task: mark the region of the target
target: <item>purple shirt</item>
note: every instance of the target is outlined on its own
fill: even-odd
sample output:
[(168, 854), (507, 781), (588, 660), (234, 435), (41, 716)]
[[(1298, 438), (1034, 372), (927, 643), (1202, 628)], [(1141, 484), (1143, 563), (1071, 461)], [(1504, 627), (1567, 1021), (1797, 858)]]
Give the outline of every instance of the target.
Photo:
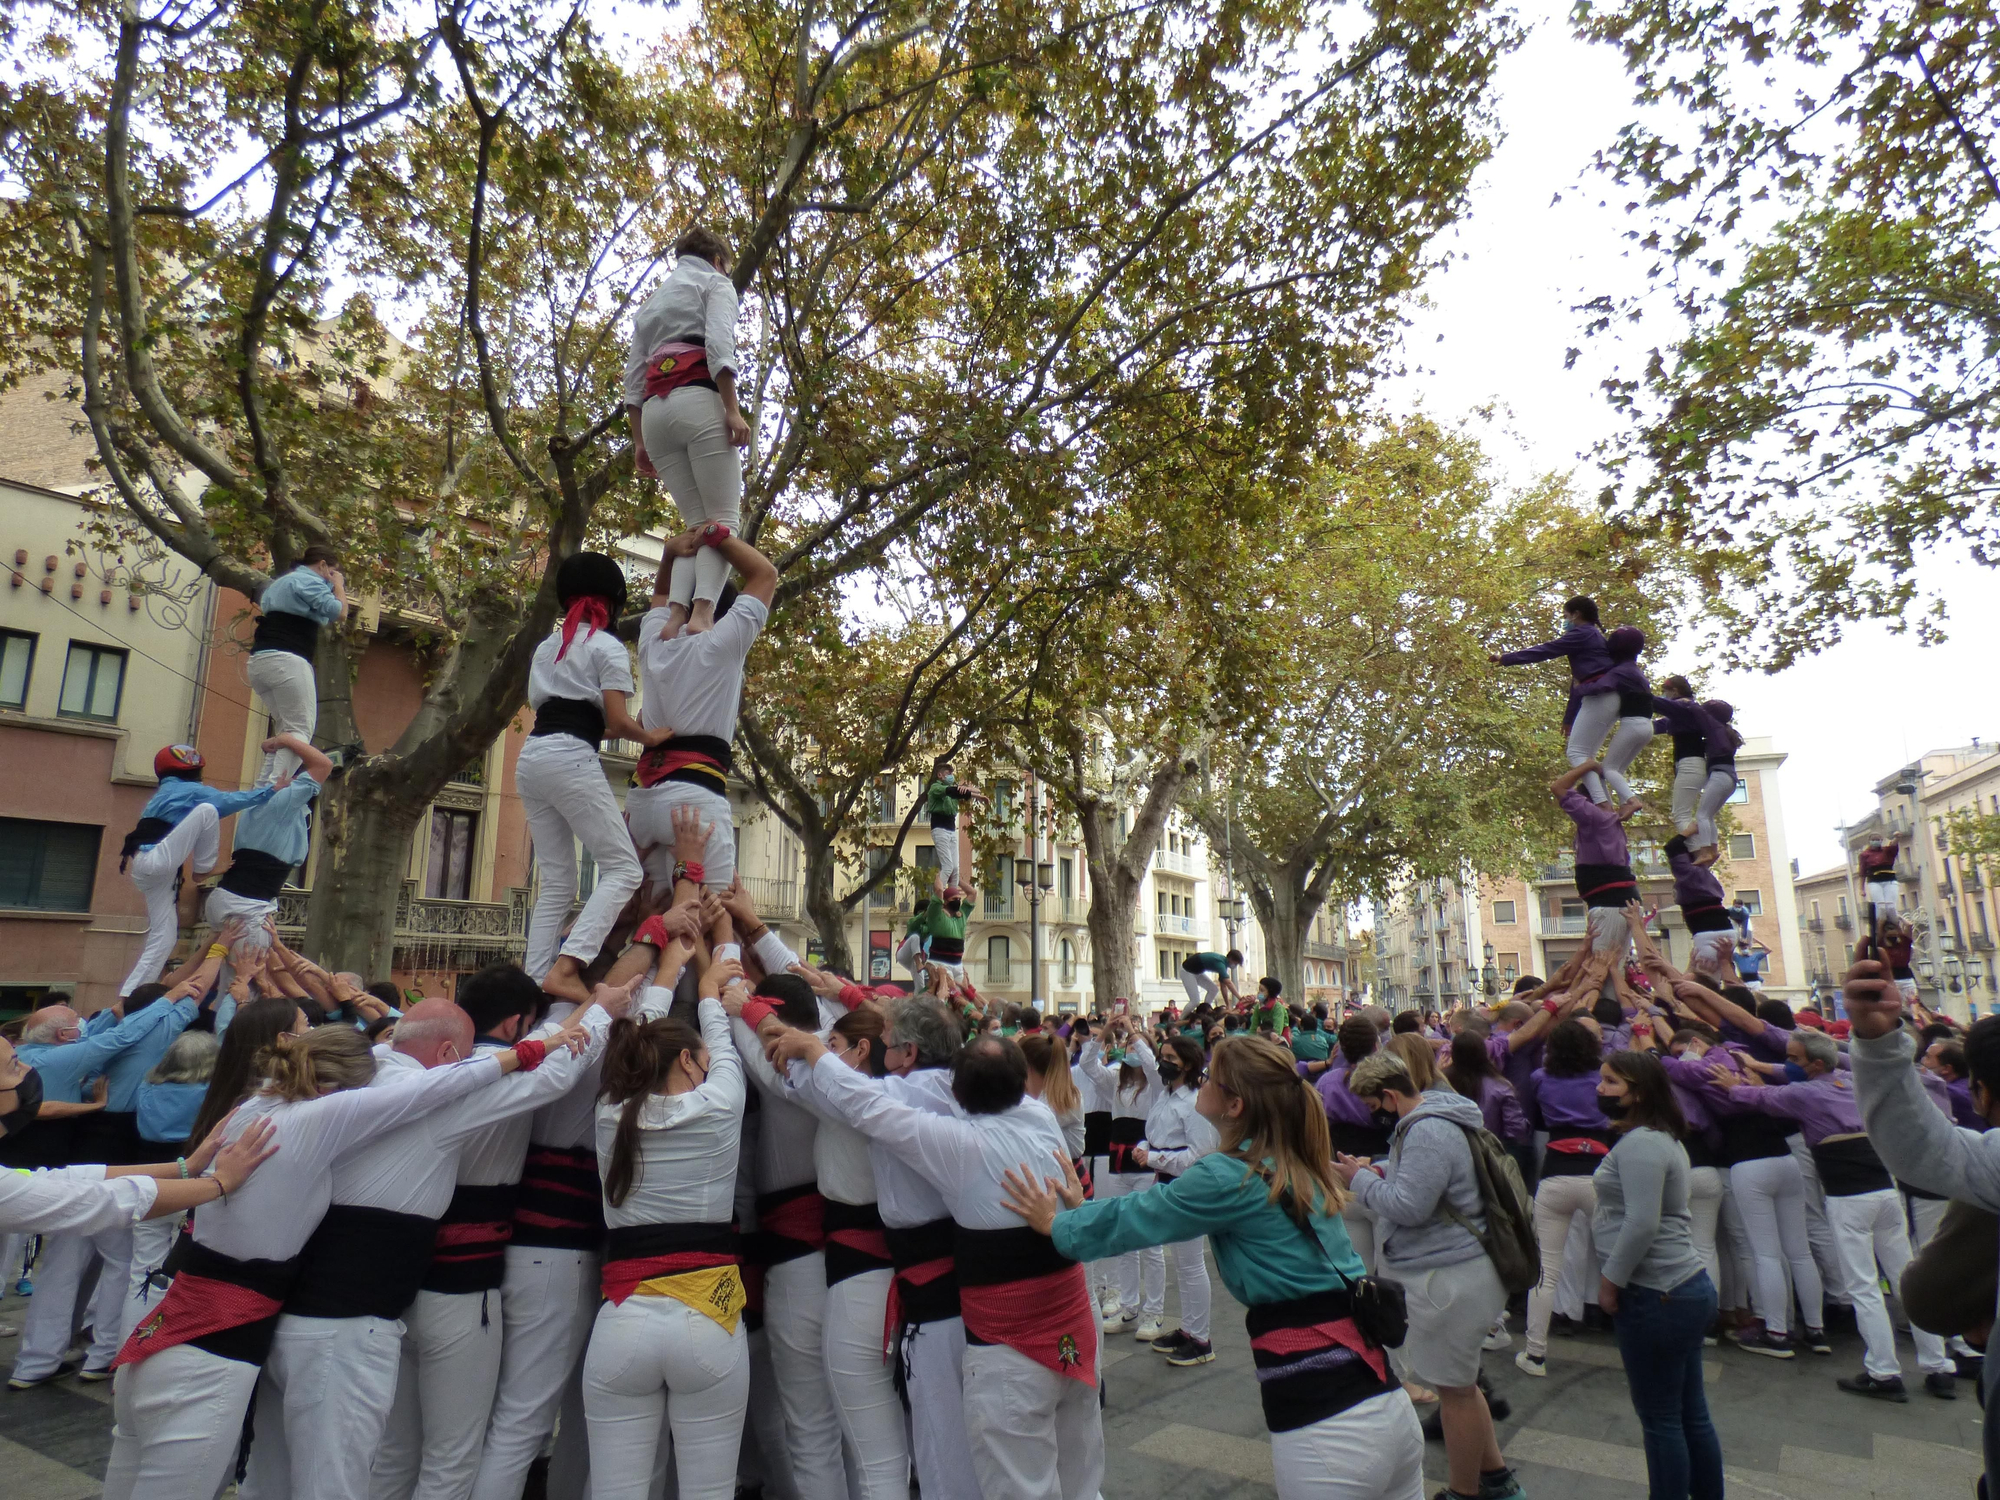
[(1669, 840), (1669, 863), (1673, 874), (1676, 904), (1685, 909), (1689, 907), (1721, 907), (1724, 897), (1723, 886), (1711, 870), (1695, 863), (1682, 839)]
[(1576, 825), (1575, 860), (1578, 865), (1630, 865), (1629, 850), (1623, 824), (1614, 813), (1597, 805), (1581, 792), (1573, 788), (1558, 797), (1559, 804)]
[(1950, 1112), (1955, 1124), (1962, 1128), (1982, 1132), (1989, 1128), (1987, 1123), (1979, 1114), (1973, 1103), (1970, 1090), (1970, 1081), (1966, 1079), (1945, 1080), (1945, 1090), (1950, 1106)]
[(1515, 1091), (1503, 1078), (1484, 1077), (1479, 1082), (1478, 1103), (1487, 1129), (1503, 1142), (1525, 1142), (1531, 1134), (1527, 1120)]
[[(1374, 1124), (1373, 1105), (1350, 1091), (1345, 1085), (1349, 1066), (1344, 1054), (1336, 1052), (1329, 1067), (1319, 1075), (1316, 1085), (1329, 1120), (1350, 1125), (1369, 1126)], [(1301, 1077), (1305, 1067), (1300, 1064)]]
[(1734, 736), (1711, 716), (1695, 700), (1654, 697), (1653, 710), (1660, 716), (1656, 724), (1656, 732), (1665, 725), (1665, 732), (1675, 735), (1700, 735), (1703, 741), (1703, 757), (1706, 763), (1718, 764), (1732, 759), (1736, 748)]
[(1817, 1146), (1830, 1136), (1862, 1133), (1863, 1125), (1851, 1081), (1846, 1075), (1828, 1074), (1797, 1084), (1737, 1091), (1739, 1100), (1761, 1113), (1797, 1121), (1808, 1146)]
[(1508, 666), (1531, 665), (1561, 657), (1569, 658), (1573, 680), (1580, 682), (1610, 671), (1613, 665), (1604, 633), (1598, 625), (1579, 622), (1572, 624), (1556, 639), (1529, 648), (1501, 654), (1498, 663)]
[(1524, 1109), (1532, 1116), (1534, 1097), (1532, 1075), (1540, 1067), (1545, 1047), (1545, 1036), (1538, 1036), (1519, 1048), (1510, 1048), (1508, 1036), (1494, 1035), (1487, 1040), (1489, 1055), (1504, 1075)]
[(1791, 1033), (1768, 1022), (1758, 1020), (1759, 1031), (1748, 1031), (1725, 1022), (1720, 1029), (1724, 1040), (1738, 1043), (1753, 1056), (1764, 1062), (1783, 1064), (1786, 1060), (1786, 1049)]
[(1551, 1075), (1539, 1068), (1533, 1075), (1537, 1106), (1542, 1125), (1551, 1135), (1560, 1136), (1564, 1128), (1602, 1130), (1609, 1128), (1609, 1122), (1597, 1103), (1597, 1070), (1574, 1076)]

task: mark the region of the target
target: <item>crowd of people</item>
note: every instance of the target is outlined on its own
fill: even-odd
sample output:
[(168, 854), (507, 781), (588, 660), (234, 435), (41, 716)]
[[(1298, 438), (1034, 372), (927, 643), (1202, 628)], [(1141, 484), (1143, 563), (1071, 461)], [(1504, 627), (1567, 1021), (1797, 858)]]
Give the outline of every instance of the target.
[[(116, 1003), (84, 1018), (60, 1003), (34, 1010), (0, 1048), (1, 1265), (33, 1282), (10, 1386), (113, 1381), (109, 1500), (212, 1500), (232, 1480), (253, 1500), (519, 1500), (539, 1459), (551, 1496), (907, 1500), (1096, 1500), (1106, 1480), (1104, 1342), (1129, 1336), (1180, 1370), (1216, 1360), (1212, 1276), (1240, 1303), (1280, 1496), (1421, 1500), (1427, 1437), (1442, 1444), (1446, 1500), (1517, 1500), (1483, 1357), (1510, 1349), (1526, 1377), (1545, 1377), (1557, 1328), (1609, 1324), (1618, 1340), (1656, 1500), (1722, 1495), (1722, 1453), (1702, 1388), (1704, 1346), (1778, 1360), (1831, 1355), (1830, 1311), (1852, 1319), (1866, 1354), (1838, 1388), (1873, 1400), (1909, 1399), (1882, 1278), (1901, 1290), (1926, 1395), (1952, 1400), (1991, 1319), (2000, 1164), (1983, 1137), (2000, 1099), (2000, 1020), (1961, 1029), (1914, 1006), (1907, 926), (1881, 909), (1847, 990), (1853, 1028), (1745, 985), (1749, 933), (1711, 870), (1738, 744), (1731, 706), (1644, 677), (1637, 630), (1600, 631), (1592, 600), (1570, 600), (1561, 639), (1495, 661), (1570, 660), (1569, 767), (1550, 790), (1575, 827), (1575, 882), (1590, 915), (1580, 952), (1500, 1003), (1443, 1014), (1300, 1006), (1274, 977), (1240, 990), (1241, 952), (1192, 954), (1181, 968), (1187, 1006), (1060, 1018), (982, 998), (966, 976), (958, 811), (982, 794), (941, 765), (926, 793), (940, 873), (899, 952), (912, 983), (865, 985), (801, 962), (736, 880), (727, 781), (748, 651), (768, 618), (777, 571), (734, 531), (742, 489), (727, 246), (698, 230), (638, 318), (626, 384), (641, 466), (666, 481), (689, 526), (668, 544), (632, 651), (620, 636), (626, 578), (611, 557), (580, 552), (556, 566), (561, 622), (535, 652), (526, 694), (535, 720), (515, 770), (541, 878), (523, 961), (469, 974), (445, 1000), (323, 969), (279, 940), (275, 897), (309, 849), (311, 803), (341, 768), (313, 743), (312, 650), (347, 605), (336, 557), (311, 551), (266, 590), (251, 666), (274, 730), (250, 791), (212, 790), (191, 746), (160, 751), (157, 790), (122, 851), (150, 927)], [(1691, 952), (1677, 968), (1637, 899), (1627, 828), (1649, 813), (1630, 777), (1656, 727), (1673, 739), (1673, 799), (1664, 846)], [(232, 858), (199, 907), (212, 938), (163, 973), (232, 817)], [(643, 748), (621, 809), (597, 753), (607, 733)], [(599, 873), (576, 911), (579, 845)]]

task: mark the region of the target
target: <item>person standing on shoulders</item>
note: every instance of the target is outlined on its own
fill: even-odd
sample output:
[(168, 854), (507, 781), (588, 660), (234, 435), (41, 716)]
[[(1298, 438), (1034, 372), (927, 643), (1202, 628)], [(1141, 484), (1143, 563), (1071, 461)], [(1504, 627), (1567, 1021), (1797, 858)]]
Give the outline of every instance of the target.
[[(341, 623), (348, 609), (343, 576), (332, 548), (315, 544), (305, 549), (294, 567), (264, 587), (257, 601), (259, 613), (245, 679), (270, 713), (272, 740), (291, 735), (310, 743), (317, 724), (316, 646), (320, 627)], [(292, 747), (267, 740), (255, 785), (271, 784), (298, 768), (301, 761)]]

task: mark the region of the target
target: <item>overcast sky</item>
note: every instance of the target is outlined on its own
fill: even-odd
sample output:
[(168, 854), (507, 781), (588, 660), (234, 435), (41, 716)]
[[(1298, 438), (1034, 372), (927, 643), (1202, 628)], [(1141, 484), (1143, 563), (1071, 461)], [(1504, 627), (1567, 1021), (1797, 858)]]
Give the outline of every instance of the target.
[[(1500, 111), (1507, 138), (1479, 179), (1471, 216), (1447, 242), (1458, 260), (1428, 285), (1430, 306), (1416, 314), (1407, 351), (1415, 370), (1392, 394), (1449, 419), (1491, 402), (1503, 408), (1486, 440), (1504, 469), (1516, 478), (1551, 469), (1577, 469), (1580, 491), (1594, 494), (1603, 481), (1585, 455), (1616, 421), (1596, 385), (1620, 354), (1629, 367), (1635, 353), (1585, 339), (1574, 306), (1596, 293), (1632, 286), (1637, 276), (1624, 253), (1629, 220), (1610, 182), (1590, 169), (1591, 156), (1634, 113), (1628, 81), (1613, 49), (1583, 44), (1566, 26), (1566, 5), (1524, 0), (1519, 10), (1530, 37), (1502, 68)], [(1789, 757), (1780, 777), (1790, 851), (1806, 873), (1840, 863), (1836, 826), (1871, 809), (1873, 782), (1926, 749), (2000, 739), (2000, 572), (1946, 562), (1939, 565), (1953, 616), (1949, 643), (1926, 650), (1879, 627), (1858, 627), (1827, 653), (1775, 676), (1751, 673), (1721, 677), (1715, 686), (1737, 706), (1737, 725), (1749, 736), (1770, 735)], [(1660, 674), (1696, 664), (1671, 648), (1651, 658)], [(1574, 345), (1585, 351), (1575, 369), (1564, 371), (1564, 352)], [(1860, 712), (1847, 708), (1862, 689), (1875, 701)]]

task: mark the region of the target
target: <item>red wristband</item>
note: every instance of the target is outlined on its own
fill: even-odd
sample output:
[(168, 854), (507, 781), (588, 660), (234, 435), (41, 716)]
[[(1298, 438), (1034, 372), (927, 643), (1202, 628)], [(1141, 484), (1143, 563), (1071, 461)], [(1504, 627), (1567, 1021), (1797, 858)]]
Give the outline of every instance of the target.
[(525, 1039), (514, 1044), (514, 1050), (521, 1071), (533, 1071), (543, 1062), (548, 1049), (544, 1042), (534, 1039)]
[(851, 983), (842, 985), (837, 997), (838, 1003), (851, 1010), (872, 998), (874, 992), (864, 987)]
[(777, 1007), (767, 999), (753, 998), (745, 1004), (741, 1019), (754, 1031), (760, 1026), (762, 1020), (775, 1013)]
[(730, 529), (726, 524), (717, 522), (708, 525), (704, 530), (701, 541), (701, 545), (713, 547), (728, 539), (732, 534)]
[(668, 947), (671, 940), (666, 931), (662, 917), (658, 914), (653, 914), (644, 921), (633, 935), (632, 943), (652, 946), (661, 951)]
[(682, 861), (677, 865), (675, 875), (676, 880), (685, 879), (699, 885), (705, 882), (705, 866), (699, 861)]
[(1542, 1008), (1550, 1014), (1554, 1014), (1560, 1010), (1561, 1006), (1561, 1002), (1555, 999), (1547, 999), (1542, 1004)]

